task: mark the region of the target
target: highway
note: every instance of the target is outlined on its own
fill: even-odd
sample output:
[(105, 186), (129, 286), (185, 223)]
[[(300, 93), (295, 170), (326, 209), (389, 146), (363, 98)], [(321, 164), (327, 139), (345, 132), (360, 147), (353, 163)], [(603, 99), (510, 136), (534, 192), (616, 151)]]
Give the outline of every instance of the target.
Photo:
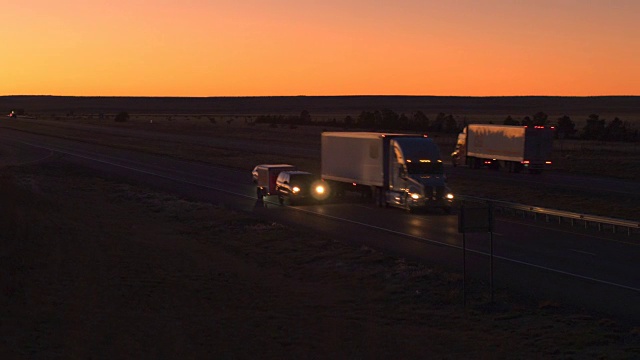
[[(444, 215), (436, 211), (423, 214), (410, 214), (398, 209), (378, 208), (355, 197), (348, 197), (346, 201), (290, 207), (278, 205), (276, 199), (267, 197), (264, 202), (257, 201), (249, 173), (230, 169), (86, 143), (3, 129), (0, 133), (2, 164), (11, 165), (41, 161), (62, 161), (95, 169), (105, 176), (144, 183), (158, 189), (201, 201), (206, 201), (223, 207), (251, 212), (265, 219), (280, 222), (330, 236), (355, 245), (373, 247), (394, 255), (458, 271), (462, 269), (462, 235), (457, 232), (457, 215)], [(494, 281), (496, 288), (509, 288), (543, 299), (553, 299), (622, 316), (640, 322), (640, 241), (605, 233), (586, 233), (577, 229), (557, 227), (509, 218), (497, 218), (493, 235)], [(466, 269), (468, 276), (489, 283), (490, 235), (483, 233), (466, 235), (467, 259)], [(638, 194), (638, 187), (619, 185), (618, 191)], [(588, 182), (577, 183), (583, 188), (602, 189)], [(548, 181), (559, 181), (549, 175)]]

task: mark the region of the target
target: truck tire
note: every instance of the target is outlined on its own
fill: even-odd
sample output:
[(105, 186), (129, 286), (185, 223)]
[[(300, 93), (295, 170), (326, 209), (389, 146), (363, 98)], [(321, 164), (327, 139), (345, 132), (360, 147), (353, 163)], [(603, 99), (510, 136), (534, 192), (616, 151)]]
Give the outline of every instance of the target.
[(257, 199), (259, 200), (263, 200), (264, 195), (263, 194), (262, 189), (259, 187), (257, 187), (256, 190)]
[(384, 193), (381, 188), (377, 187), (372, 187), (373, 196), (376, 204), (379, 207), (386, 207), (386, 200), (384, 196)]
[(404, 208), (407, 213), (412, 213), (414, 212), (412, 208), (410, 207), (409, 202), (409, 195), (407, 194), (405, 194), (404, 199)]

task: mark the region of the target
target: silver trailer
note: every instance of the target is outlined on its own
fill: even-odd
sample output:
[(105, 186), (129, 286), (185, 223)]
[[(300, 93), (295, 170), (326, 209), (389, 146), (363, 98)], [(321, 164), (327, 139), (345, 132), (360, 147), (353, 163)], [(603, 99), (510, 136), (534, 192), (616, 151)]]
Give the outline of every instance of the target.
[(554, 127), (470, 124), (466, 127), (458, 137), (455, 151), (451, 154), (453, 166), (462, 165), (467, 165), (472, 168), (487, 167), (494, 169), (504, 168), (511, 172), (520, 172), (524, 169), (528, 169), (530, 173), (540, 173), (547, 167), (551, 165), (551, 154), (553, 146), (553, 139)]

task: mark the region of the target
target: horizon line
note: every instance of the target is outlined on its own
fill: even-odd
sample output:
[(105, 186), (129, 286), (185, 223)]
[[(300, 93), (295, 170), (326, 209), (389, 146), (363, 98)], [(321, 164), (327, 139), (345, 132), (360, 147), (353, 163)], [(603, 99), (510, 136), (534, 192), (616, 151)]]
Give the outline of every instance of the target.
[(87, 98), (195, 98), (199, 99), (218, 98), (266, 98), (289, 97), (414, 97), (469, 98), (507, 98), (511, 97), (516, 98), (530, 97), (583, 98), (610, 97), (640, 97), (640, 95), (414, 95), (398, 94), (392, 95), (388, 94), (384, 95), (369, 94), (349, 95), (223, 95), (201, 96), (154, 95), (66, 95), (44, 94), (13, 94), (9, 95), (0, 95), (0, 97), (64, 97)]

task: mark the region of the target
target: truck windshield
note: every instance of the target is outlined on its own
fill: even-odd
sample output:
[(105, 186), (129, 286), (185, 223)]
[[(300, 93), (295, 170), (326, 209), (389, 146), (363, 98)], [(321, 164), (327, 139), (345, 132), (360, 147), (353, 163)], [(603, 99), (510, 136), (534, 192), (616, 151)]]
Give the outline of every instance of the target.
[(443, 174), (443, 162), (432, 161), (434, 162), (407, 162), (406, 164), (408, 173), (411, 175), (430, 174)]

